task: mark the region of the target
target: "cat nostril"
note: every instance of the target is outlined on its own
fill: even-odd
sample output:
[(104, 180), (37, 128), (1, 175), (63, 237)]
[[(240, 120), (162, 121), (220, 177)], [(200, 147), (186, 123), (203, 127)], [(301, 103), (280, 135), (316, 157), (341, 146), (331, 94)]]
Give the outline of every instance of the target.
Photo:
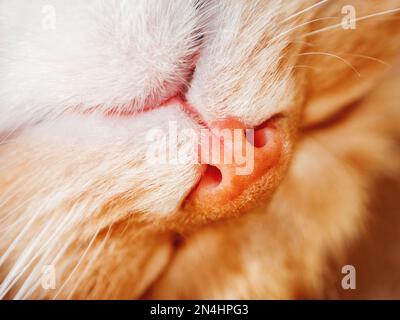
[(246, 136), (247, 141), (251, 144), (256, 148), (261, 148), (265, 146), (267, 144), (268, 140), (268, 130), (264, 128), (260, 128), (253, 131), (255, 135), (251, 136), (247, 135)]
[[(256, 128), (250, 136), (251, 131), (245, 130), (245, 125), (240, 120), (231, 118), (216, 121), (210, 124), (210, 130), (200, 141), (199, 149), (200, 153), (200, 163), (206, 166), (198, 184), (192, 192), (185, 203), (196, 212), (196, 208), (205, 212), (213, 219), (218, 218), (221, 213), (219, 208), (232, 206), (234, 212), (245, 203), (256, 200), (256, 194), (264, 195), (268, 191), (269, 183), (264, 186), (258, 183), (260, 179), (279, 163), (282, 146), (282, 141), (279, 132), (273, 122), (269, 121)], [(249, 135), (245, 135), (243, 131), (246, 131)]]
[(216, 187), (221, 183), (222, 179), (222, 175), (221, 171), (217, 167), (212, 165), (208, 165), (203, 177), (204, 184), (210, 187)]
[(253, 134), (249, 135), (247, 131), (246, 134), (246, 140), (252, 145), (256, 148), (262, 148), (268, 143), (270, 138), (271, 138), (270, 122), (272, 121), (268, 120), (252, 130)]

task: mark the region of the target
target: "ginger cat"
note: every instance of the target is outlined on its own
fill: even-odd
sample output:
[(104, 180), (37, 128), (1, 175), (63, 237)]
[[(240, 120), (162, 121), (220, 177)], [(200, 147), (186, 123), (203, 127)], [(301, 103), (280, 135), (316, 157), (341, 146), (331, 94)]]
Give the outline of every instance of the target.
[[(363, 238), (370, 213), (367, 206), (374, 198), (374, 184), (383, 176), (399, 176), (399, 130), (400, 72), (395, 68), (400, 53), (400, 0), (216, 1), (212, 0), (62, 1), (7, 0), (0, 3), (0, 297), (4, 299), (28, 299), (276, 298), (281, 299), (329, 297), (332, 262), (341, 265), (351, 243)], [(241, 146), (252, 155), (251, 171), (241, 175), (236, 153), (232, 163), (205, 161), (201, 131), (217, 135), (224, 130), (238, 133)], [(168, 161), (153, 164), (147, 157), (150, 148), (163, 146), (165, 141), (173, 141), (164, 152), (173, 149), (199, 161)], [(154, 128), (168, 135), (148, 140)], [(222, 137), (220, 150), (225, 154), (231, 145)], [(252, 141), (248, 140), (246, 128), (254, 135)], [(184, 133), (194, 131), (194, 139)], [(171, 135), (171, 125), (178, 127)]]

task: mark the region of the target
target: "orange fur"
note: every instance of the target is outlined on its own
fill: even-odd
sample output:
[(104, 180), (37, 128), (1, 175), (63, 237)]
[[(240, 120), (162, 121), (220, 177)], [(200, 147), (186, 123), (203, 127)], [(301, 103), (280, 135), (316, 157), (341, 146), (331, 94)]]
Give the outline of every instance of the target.
[[(239, 197), (215, 210), (210, 220), (206, 204), (198, 207), (182, 206), (186, 196), (196, 184), (201, 173), (198, 166), (147, 166), (143, 155), (144, 143), (132, 142), (132, 132), (121, 130), (121, 139), (113, 139), (114, 127), (109, 132), (92, 119), (94, 131), (80, 125), (88, 119), (80, 118), (76, 130), (40, 122), (35, 126), (4, 133), (0, 147), (0, 262), (0, 278), (6, 288), (4, 298), (36, 298), (116, 299), (149, 298), (275, 298), (324, 297), (329, 290), (330, 260), (345, 263), (347, 244), (362, 239), (364, 226), (368, 220), (367, 206), (373, 197), (373, 186), (384, 175), (400, 176), (398, 141), (400, 134), (399, 125), (400, 75), (386, 64), (395, 65), (400, 54), (400, 34), (392, 31), (400, 28), (399, 13), (359, 21), (356, 30), (334, 29), (318, 33), (319, 29), (341, 22), (340, 8), (348, 2), (343, 0), (327, 3), (285, 22), (284, 17), (302, 10), (316, 1), (294, 2), (267, 24), (265, 20), (271, 13), (270, 0), (222, 7), (226, 15), (220, 25), (233, 21), (229, 15), (239, 10), (237, 32), (232, 32), (234, 38), (222, 48), (226, 54), (220, 61), (204, 49), (187, 95), (190, 103), (201, 107), (206, 119), (237, 116), (250, 126), (255, 126), (274, 116), (285, 142), (279, 163)], [(136, 116), (128, 125), (137, 129), (135, 138), (154, 125), (164, 126), (167, 120), (179, 120), (183, 128), (198, 128), (183, 111), (173, 109)], [(362, 1), (354, 0), (360, 18), (400, 6), (400, 1), (371, 1), (368, 6)], [(54, 290), (47, 290), (40, 287), (41, 266), (50, 264), (56, 266), (58, 287)], [(91, 146), (92, 133), (103, 144)], [(284, 28), (290, 28), (284, 37), (275, 39)], [(178, 146), (190, 143), (179, 135)], [(209, 41), (216, 46), (222, 41), (218, 38)], [(336, 17), (307, 23), (313, 19)]]

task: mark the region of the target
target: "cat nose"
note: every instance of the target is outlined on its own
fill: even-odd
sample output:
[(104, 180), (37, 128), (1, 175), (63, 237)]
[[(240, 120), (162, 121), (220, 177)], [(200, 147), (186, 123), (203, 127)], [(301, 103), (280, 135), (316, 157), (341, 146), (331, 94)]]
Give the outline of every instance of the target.
[[(212, 122), (209, 130), (201, 134), (199, 146), (199, 159), (204, 168), (203, 174), (197, 186), (192, 192), (189, 199), (195, 207), (209, 208), (213, 213), (218, 208), (222, 208), (236, 202), (236, 206), (246, 202), (246, 197), (252, 197), (251, 193), (265, 187), (257, 185), (262, 177), (277, 163), (280, 157), (282, 146), (279, 134), (271, 121), (253, 129), (247, 129), (243, 123), (237, 119), (225, 119)], [(243, 201), (236, 200), (242, 197)]]

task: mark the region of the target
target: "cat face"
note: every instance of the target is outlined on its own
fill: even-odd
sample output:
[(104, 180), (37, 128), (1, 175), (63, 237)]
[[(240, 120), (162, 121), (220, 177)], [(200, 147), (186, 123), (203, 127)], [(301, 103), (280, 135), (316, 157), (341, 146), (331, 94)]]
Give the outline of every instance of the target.
[[(133, 220), (137, 223), (151, 223), (183, 232), (194, 226), (246, 212), (257, 205), (263, 204), (279, 185), (289, 163), (299, 128), (321, 122), (347, 103), (357, 98), (375, 82), (386, 67), (367, 59), (390, 60), (398, 48), (396, 39), (384, 37), (399, 22), (394, 19), (372, 19), (355, 30), (343, 29), (341, 8), (349, 1), (330, 3), (323, 1), (167, 1), (149, 0), (127, 1), (21, 1), (1, 1), (0, 38), (0, 130), (3, 142), (0, 147), (2, 225), (13, 223), (2, 236), (1, 252), (5, 252), (4, 259), (12, 266), (14, 250), (23, 252), (23, 244), (37, 233), (45, 242), (45, 234), (52, 234), (47, 253), (59, 248), (56, 240), (63, 238), (66, 244), (88, 240), (121, 221)], [(221, 123), (230, 133), (234, 129), (255, 129), (255, 134), (268, 127), (266, 146), (253, 157), (256, 165), (246, 178), (236, 178), (232, 168), (198, 160), (202, 129), (209, 131)], [(361, 1), (352, 1), (358, 15), (363, 17), (395, 8), (399, 1), (372, 1), (371, 6), (363, 6)], [(210, 165), (218, 170), (222, 193), (201, 189)], [(170, 155), (172, 151), (194, 161), (175, 161), (171, 159), (155, 163), (147, 157), (153, 151)], [(17, 234), (22, 234), (24, 241), (14, 242)], [(376, 45), (383, 38), (385, 47)]]
[[(3, 56), (2, 101), (3, 106), (1, 127), (6, 134), (15, 130), (12, 149), (5, 158), (13, 157), (20, 142), (24, 166), (28, 166), (36, 186), (56, 183), (45, 199), (54, 199), (62, 184), (71, 184), (71, 194), (51, 204), (67, 210), (65, 202), (81, 196), (86, 185), (86, 202), (91, 202), (107, 224), (126, 214), (141, 214), (147, 217), (170, 216), (180, 212), (189, 220), (212, 212), (212, 206), (204, 207), (206, 201), (188, 202), (189, 209), (185, 210), (187, 196), (196, 186), (205, 170), (203, 163), (151, 163), (145, 158), (152, 144), (159, 145), (159, 141), (149, 141), (149, 130), (159, 129), (169, 142), (171, 125), (177, 123), (177, 142), (172, 146), (195, 153), (197, 141), (180, 134), (190, 128), (194, 133), (219, 119), (238, 118), (245, 128), (254, 128), (286, 110), (300, 106), (295, 100), (297, 93), (288, 60), (283, 58), (283, 51), (289, 47), (289, 39), (272, 39), (277, 33), (265, 17), (281, 20), (283, 12), (276, 13), (274, 7), (261, 2), (256, 4), (185, 1), (90, 2), (67, 5), (56, 1), (49, 7), (38, 3), (4, 2), (5, 23), (1, 27), (6, 52)], [(222, 203), (216, 203), (217, 218), (238, 211), (233, 209), (246, 206), (273, 190), (280, 178), (272, 169), (257, 176), (266, 180), (246, 196), (229, 198), (231, 204), (221, 211)], [(286, 131), (287, 124), (284, 120), (275, 122), (283, 142), (282, 159), (290, 152), (291, 139)], [(167, 101), (177, 96), (187, 101), (195, 115), (181, 104)], [(53, 170), (58, 177), (48, 181), (39, 177)], [(260, 21), (248, 21), (257, 10), (262, 10)], [(109, 207), (110, 202), (118, 206), (118, 210), (113, 206), (112, 212), (105, 213), (102, 208)], [(21, 11), (24, 15), (24, 25), (16, 22)], [(299, 8), (288, 6), (289, 13)], [(255, 181), (246, 184), (250, 189)], [(238, 195), (247, 190), (239, 190)]]

